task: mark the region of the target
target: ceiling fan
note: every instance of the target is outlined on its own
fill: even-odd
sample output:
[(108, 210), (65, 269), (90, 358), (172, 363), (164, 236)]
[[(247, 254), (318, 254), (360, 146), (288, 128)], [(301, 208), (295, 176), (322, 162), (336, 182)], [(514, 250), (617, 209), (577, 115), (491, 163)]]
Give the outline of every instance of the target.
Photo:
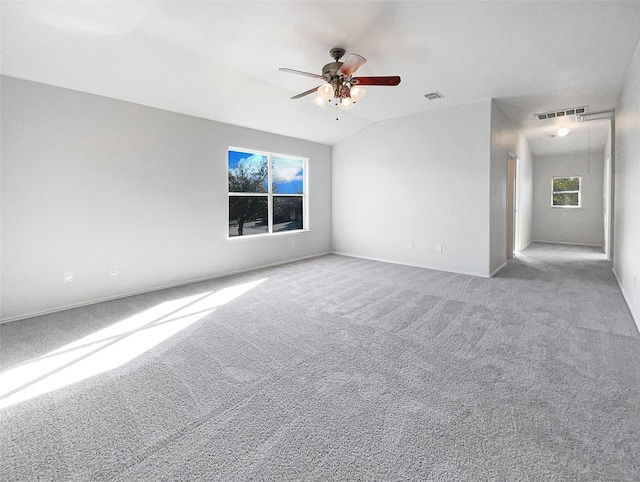
[(315, 92), (317, 93), (312, 102), (317, 105), (324, 108), (326, 103), (332, 103), (344, 110), (350, 108), (365, 96), (366, 90), (360, 86), (366, 85), (375, 86), (397, 86), (401, 80), (399, 76), (353, 77), (353, 73), (367, 61), (364, 57), (354, 53), (349, 54), (345, 62), (338, 61), (345, 55), (345, 50), (341, 48), (334, 48), (330, 50), (330, 54), (334, 61), (327, 64), (322, 68), (322, 74), (316, 74), (281, 67), (280, 71), (302, 75), (324, 80), (324, 84), (291, 97), (291, 99), (297, 99), (311, 94)]

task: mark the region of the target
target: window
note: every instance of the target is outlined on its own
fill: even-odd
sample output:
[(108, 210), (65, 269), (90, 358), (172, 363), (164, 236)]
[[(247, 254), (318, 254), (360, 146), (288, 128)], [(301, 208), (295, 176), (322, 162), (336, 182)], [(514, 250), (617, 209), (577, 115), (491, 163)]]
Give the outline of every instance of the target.
[(305, 179), (306, 159), (259, 152), (251, 152), (230, 148), (228, 152), (229, 231), (229, 237), (266, 234), (305, 229)]
[(581, 177), (554, 177), (552, 180), (552, 207), (572, 208), (581, 206)]

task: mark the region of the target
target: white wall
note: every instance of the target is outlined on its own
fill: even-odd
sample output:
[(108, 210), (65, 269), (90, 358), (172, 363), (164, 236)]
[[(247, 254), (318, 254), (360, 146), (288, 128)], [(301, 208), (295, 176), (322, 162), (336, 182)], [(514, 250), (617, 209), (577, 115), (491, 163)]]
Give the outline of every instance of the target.
[(504, 112), (494, 99), (491, 109), (491, 172), (490, 199), (491, 211), (490, 230), (491, 236), (490, 247), (490, 272), (494, 273), (506, 263), (507, 237), (507, 218), (506, 214), (507, 188), (507, 158), (509, 153), (513, 154), (518, 160), (517, 167), (520, 171), (520, 185), (516, 187), (519, 202), (516, 227), (518, 231), (518, 245), (514, 246), (516, 250), (521, 250), (531, 242), (532, 190), (532, 156), (526, 139)]
[[(2, 320), (13, 319), (32, 314), (255, 267), (320, 254), (331, 250), (331, 147), (232, 126), (70, 90), (2, 76), (1, 178), (2, 260)], [(289, 233), (268, 238), (227, 240), (228, 223), (226, 151), (231, 146), (309, 157), (310, 232)], [(73, 271), (75, 282), (63, 284), (63, 272)], [(117, 265), (118, 276), (109, 277), (108, 266)]]
[(616, 108), (615, 125), (615, 174), (614, 255), (613, 267), (622, 291), (640, 330), (640, 43), (629, 68)]
[[(491, 101), (485, 100), (474, 103), (378, 123), (333, 146), (333, 251), (349, 255), (482, 276), (490, 275), (490, 205), (490, 157)], [(442, 253), (436, 253), (435, 245), (442, 245)]]
[[(533, 166), (533, 232), (532, 236), (535, 241), (597, 246), (603, 246), (604, 240), (603, 209), (603, 172), (604, 166), (603, 151), (585, 151), (553, 156), (536, 157)], [(581, 176), (581, 208), (566, 209), (562, 208), (551, 208), (551, 179), (558, 176)]]

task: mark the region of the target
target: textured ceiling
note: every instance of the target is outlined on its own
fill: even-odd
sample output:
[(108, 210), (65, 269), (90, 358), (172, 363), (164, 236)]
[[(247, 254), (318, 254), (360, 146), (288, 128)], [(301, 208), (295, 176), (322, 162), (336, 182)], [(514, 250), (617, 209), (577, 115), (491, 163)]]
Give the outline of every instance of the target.
[[(385, 2), (221, 2), (160, 1), (156, 2), (44, 2), (2, 1), (1, 72), (6, 75), (51, 84), (224, 122), (333, 145), (376, 122), (495, 97), (505, 112), (521, 125), (535, 155), (556, 154), (572, 150), (601, 149), (606, 139), (606, 121), (577, 123), (573, 117), (538, 122), (535, 113), (587, 104), (591, 112), (614, 108), (627, 69), (640, 38), (640, 1), (426, 2), (389, 1)], [(331, 61), (328, 51), (337, 46), (362, 55), (369, 60), (357, 73), (364, 76), (401, 75), (402, 83), (397, 87), (368, 87), (367, 97), (350, 111), (341, 112), (337, 122), (332, 108), (321, 109), (309, 103), (310, 96), (296, 101), (289, 98), (318, 84), (313, 78), (279, 72), (280, 66), (319, 74), (323, 65)], [(559, 126), (566, 124), (572, 132), (564, 138), (552, 137)], [(429, 102), (423, 94), (438, 90), (445, 98)]]

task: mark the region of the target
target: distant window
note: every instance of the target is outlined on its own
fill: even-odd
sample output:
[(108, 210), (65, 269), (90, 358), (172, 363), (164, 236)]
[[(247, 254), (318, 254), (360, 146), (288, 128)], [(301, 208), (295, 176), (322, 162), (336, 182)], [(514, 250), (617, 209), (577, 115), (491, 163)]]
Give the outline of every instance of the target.
[(573, 208), (581, 206), (581, 177), (554, 177), (552, 180), (552, 207), (560, 207)]
[(229, 149), (228, 154), (229, 232), (229, 237), (266, 234), (305, 229), (305, 179), (306, 159), (266, 153)]

